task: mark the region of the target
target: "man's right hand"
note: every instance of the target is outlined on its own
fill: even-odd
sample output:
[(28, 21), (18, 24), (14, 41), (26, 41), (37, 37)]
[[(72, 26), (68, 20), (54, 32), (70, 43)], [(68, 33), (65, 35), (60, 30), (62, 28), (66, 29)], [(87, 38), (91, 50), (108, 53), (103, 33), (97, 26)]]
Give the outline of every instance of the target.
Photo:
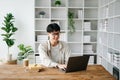
[(64, 64), (59, 64), (56, 66), (60, 69), (61, 69), (65, 70), (67, 66)]

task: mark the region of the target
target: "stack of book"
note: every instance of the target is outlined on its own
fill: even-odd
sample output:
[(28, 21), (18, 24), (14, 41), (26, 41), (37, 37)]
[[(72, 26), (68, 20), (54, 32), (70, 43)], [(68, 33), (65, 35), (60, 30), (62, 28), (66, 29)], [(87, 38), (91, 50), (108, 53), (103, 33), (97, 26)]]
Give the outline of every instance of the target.
[(47, 41), (48, 39), (48, 35), (37, 35), (37, 42), (42, 42), (40, 43)]
[(40, 64), (41, 62), (41, 57), (40, 59), (41, 55), (39, 53), (35, 53), (35, 64)]
[(113, 61), (116, 66), (120, 66), (120, 53), (114, 53), (113, 57)]
[(89, 43), (90, 41), (90, 35), (84, 35), (83, 40), (84, 43)]
[(83, 10), (78, 10), (78, 18), (81, 19), (83, 18)]
[(91, 44), (87, 45), (84, 45), (84, 49), (83, 52), (86, 53), (93, 53), (92, 46)]
[(84, 22), (84, 30), (86, 31), (90, 31), (91, 29), (91, 22)]
[(105, 20), (104, 23), (103, 27), (103, 31), (106, 31), (108, 24), (108, 20)]
[(112, 52), (108, 52), (107, 55), (109, 61), (112, 62), (113, 62), (113, 53)]

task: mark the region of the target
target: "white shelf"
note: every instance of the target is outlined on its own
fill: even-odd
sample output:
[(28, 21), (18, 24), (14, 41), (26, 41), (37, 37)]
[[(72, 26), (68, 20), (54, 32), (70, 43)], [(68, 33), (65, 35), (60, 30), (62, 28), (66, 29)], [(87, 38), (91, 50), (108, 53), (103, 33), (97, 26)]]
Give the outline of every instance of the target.
[(102, 58), (110, 64), (113, 65), (119, 69), (120, 69), (120, 67), (115, 65), (116, 64), (110, 61), (105, 57)]
[(35, 18), (40, 18), (40, 17), (39, 13), (44, 11), (45, 13), (45, 14), (43, 18), (50, 18), (49, 11), (50, 13), (50, 9), (48, 8), (35, 8)]
[(84, 30), (84, 32), (97, 32), (97, 30)]
[(72, 20), (80, 21), (84, 20), (84, 18), (75, 18)]
[(51, 9), (66, 9), (66, 7), (51, 7)]
[(97, 55), (97, 53), (85, 53), (82, 55)]
[(38, 9), (36, 8), (41, 9), (39, 8), (49, 9), (51, 7), (44, 7), (36, 6), (35, 9)]
[(98, 7), (84, 7), (84, 9), (98, 9)]
[(74, 44), (78, 44), (76, 43), (80, 44), (84, 44), (81, 42), (69, 42), (67, 43)]
[(51, 18), (51, 20), (66, 20), (66, 18)]
[(97, 44), (97, 42), (83, 42), (84, 44), (88, 43), (89, 44)]
[(48, 18), (35, 18), (35, 20), (51, 20)]
[(85, 9), (82, 7), (69, 7), (67, 8), (76, 9)]
[[(73, 54), (78, 54), (76, 53), (83, 54), (83, 49), (85, 44), (89, 44), (93, 46), (93, 53), (90, 54), (96, 54), (97, 48), (97, 37), (98, 15), (98, 0), (66, 0), (61, 0), (62, 4), (63, 5), (57, 6), (59, 7), (55, 6), (55, 0), (35, 0), (35, 5), (34, 9), (35, 13), (35, 45), (35, 52), (38, 52), (38, 46), (40, 43), (41, 42), (37, 42), (37, 36), (39, 35), (43, 35), (47, 34), (46, 29), (47, 25), (54, 22), (59, 23), (59, 24), (61, 28), (61, 32), (65, 34), (66, 41), (68, 44)], [(69, 27), (68, 22), (68, 13), (69, 11), (73, 13), (74, 15), (73, 19), (75, 23), (74, 24), (75, 28), (75, 32), (73, 33), (71, 33), (68, 27)], [(85, 31), (84, 28), (84, 22), (86, 22), (86, 21), (91, 23), (89, 31)], [(83, 37), (87, 35), (89, 35), (91, 38), (89, 42), (85, 42), (83, 41)], [(40, 18), (39, 13), (40, 11), (44, 11), (46, 13), (43, 18)], [(88, 54), (87, 52), (86, 54)]]
[(120, 36), (120, 0), (98, 0), (100, 1), (99, 6), (99, 18), (98, 25), (99, 23), (98, 27), (99, 25), (98, 32), (98, 45), (97, 43), (98, 47), (97, 45), (98, 48), (97, 49), (98, 57), (102, 58), (101, 59), (101, 61), (99, 61), (105, 68), (107, 70), (112, 74), (112, 71), (114, 66), (118, 68), (119, 70), (120, 68), (120, 66), (116, 66), (113, 62), (110, 61), (108, 55), (109, 57), (108, 53), (116, 54), (114, 53), (117, 53), (115, 52), (120, 53), (120, 42), (119, 44)]
[[(91, 18), (87, 17), (89, 18), (85, 17), (84, 20), (98, 20), (98, 18), (97, 17), (93, 18), (95, 17), (89, 17)], [(87, 13), (87, 12), (86, 11), (86, 13)]]

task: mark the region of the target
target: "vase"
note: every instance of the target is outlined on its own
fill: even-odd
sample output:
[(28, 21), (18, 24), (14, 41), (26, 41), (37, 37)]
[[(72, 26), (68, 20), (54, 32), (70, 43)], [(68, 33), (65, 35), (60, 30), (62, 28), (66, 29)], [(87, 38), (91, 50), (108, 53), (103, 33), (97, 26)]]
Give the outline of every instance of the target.
[(27, 59), (29, 59), (29, 63), (32, 64), (36, 63), (35, 62), (35, 58), (34, 54), (31, 54), (27, 56)]
[(7, 54), (6, 61), (11, 61), (12, 59), (12, 54)]
[(58, 4), (54, 5), (57, 7), (60, 7), (60, 5)]
[(40, 18), (44, 18), (44, 15), (39, 15)]
[(17, 64), (19, 65), (23, 65), (23, 60), (18, 60), (17, 58)]

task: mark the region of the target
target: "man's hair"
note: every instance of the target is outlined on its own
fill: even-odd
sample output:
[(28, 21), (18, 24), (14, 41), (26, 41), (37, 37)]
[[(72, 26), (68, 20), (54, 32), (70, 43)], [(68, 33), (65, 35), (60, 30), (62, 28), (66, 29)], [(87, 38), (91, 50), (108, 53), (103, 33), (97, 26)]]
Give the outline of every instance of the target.
[(46, 30), (48, 31), (46, 32), (50, 32), (48, 33), (56, 31), (60, 31), (60, 26), (59, 25), (55, 23), (52, 23), (48, 25)]

